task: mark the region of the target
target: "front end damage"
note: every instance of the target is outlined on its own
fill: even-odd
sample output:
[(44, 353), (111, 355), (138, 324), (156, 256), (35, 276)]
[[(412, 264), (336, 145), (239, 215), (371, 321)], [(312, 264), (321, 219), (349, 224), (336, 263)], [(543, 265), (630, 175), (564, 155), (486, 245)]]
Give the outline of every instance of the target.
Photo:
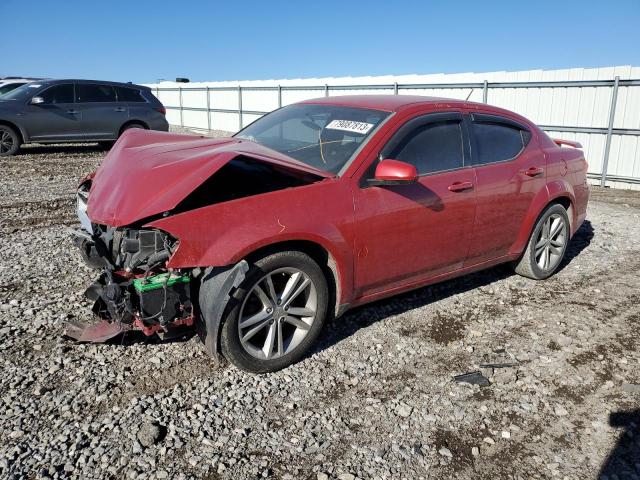
[(177, 246), (177, 241), (164, 232), (154, 229), (115, 227), (91, 223), (86, 213), (86, 204), (90, 180), (80, 186), (78, 193), (78, 215), (83, 229), (71, 232), (74, 243), (78, 247), (85, 262), (93, 268), (101, 270), (100, 274), (85, 292), (85, 296), (94, 302), (92, 310), (97, 321), (90, 323), (69, 323), (66, 334), (70, 337), (83, 342), (103, 342), (127, 330), (136, 329), (147, 335), (158, 334), (162, 337), (186, 333), (185, 327), (192, 327), (194, 323), (194, 310), (192, 300), (192, 289), (193, 270), (174, 270), (166, 268), (166, 263)]
[[(100, 271), (98, 277), (86, 291), (86, 296), (93, 301), (95, 321), (87, 323), (69, 323), (67, 336), (86, 342), (103, 342), (129, 330), (138, 330), (148, 336), (157, 334), (163, 338), (183, 335), (196, 327), (208, 353), (217, 359), (217, 339), (222, 316), (233, 289), (238, 287), (248, 269), (246, 260), (225, 263), (224, 259), (211, 260), (203, 257), (213, 236), (217, 234), (210, 224), (192, 220), (192, 212), (202, 211), (214, 205), (312, 184), (333, 176), (252, 142), (234, 138), (209, 139), (191, 136), (131, 129), (124, 133), (96, 171), (81, 182), (77, 193), (77, 213), (81, 228), (70, 233), (86, 264)], [(188, 232), (162, 228), (173, 216)], [(275, 222), (277, 230), (283, 226)]]

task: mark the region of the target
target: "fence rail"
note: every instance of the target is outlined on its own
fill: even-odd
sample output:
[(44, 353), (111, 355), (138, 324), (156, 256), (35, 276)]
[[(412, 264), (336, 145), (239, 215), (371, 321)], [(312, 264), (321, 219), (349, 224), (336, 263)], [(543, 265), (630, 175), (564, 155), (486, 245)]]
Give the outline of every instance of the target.
[[(607, 182), (619, 182), (632, 185), (640, 185), (640, 170), (637, 175), (627, 176), (608, 172), (613, 135), (636, 137), (638, 148), (640, 148), (640, 128), (614, 128), (619, 91), (621, 87), (640, 87), (640, 79), (621, 79), (617, 76), (611, 80), (536, 81), (514, 82), (427, 83), (344, 85), (311, 85), (243, 86), (193, 87), (152, 87), (159, 98), (162, 91), (177, 93), (178, 105), (165, 105), (166, 109), (179, 112), (180, 126), (190, 128), (201, 129), (205, 127), (185, 125), (184, 116), (186, 112), (199, 112), (206, 113), (206, 129), (212, 130), (211, 113), (238, 115), (238, 129), (244, 128), (246, 116), (262, 116), (270, 111), (243, 108), (243, 101), (249, 92), (277, 92), (277, 108), (283, 107), (283, 92), (323, 92), (324, 96), (330, 96), (331, 92), (342, 91), (386, 91), (398, 95), (407, 90), (470, 90), (468, 98), (477, 90), (482, 91), (482, 102), (488, 103), (489, 94), (492, 90), (503, 89), (607, 88), (611, 91), (608, 106), (607, 126), (548, 125), (539, 125), (544, 131), (605, 135), (605, 145), (599, 172), (589, 172), (589, 179), (599, 179), (600, 186), (605, 186)], [(214, 104), (212, 97), (216, 92), (236, 93), (237, 97), (235, 101), (237, 108), (220, 108)], [(205, 92), (206, 106), (188, 106), (184, 104), (184, 95), (191, 92)], [(640, 109), (640, 104), (635, 107)]]

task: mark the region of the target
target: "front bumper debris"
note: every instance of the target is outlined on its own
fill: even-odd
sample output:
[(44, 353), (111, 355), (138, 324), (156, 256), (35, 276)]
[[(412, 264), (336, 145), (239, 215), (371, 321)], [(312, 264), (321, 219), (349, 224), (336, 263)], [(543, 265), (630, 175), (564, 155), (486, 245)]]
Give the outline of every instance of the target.
[(96, 321), (92, 322), (72, 320), (66, 322), (65, 336), (84, 343), (103, 343), (131, 329), (131, 326), (126, 324), (97, 319)]

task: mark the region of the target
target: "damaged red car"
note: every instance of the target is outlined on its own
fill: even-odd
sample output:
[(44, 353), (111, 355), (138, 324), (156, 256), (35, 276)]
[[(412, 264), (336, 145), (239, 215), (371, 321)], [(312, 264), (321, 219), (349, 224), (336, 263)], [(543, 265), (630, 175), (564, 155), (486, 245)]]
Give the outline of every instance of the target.
[(80, 340), (102, 341), (127, 329), (138, 329), (149, 335), (172, 335), (196, 327), (211, 357), (221, 356), (249, 372), (272, 372), (296, 362), (309, 351), (329, 318), (339, 316), (351, 307), (509, 261), (517, 273), (537, 280), (549, 277), (561, 265), (568, 243), (585, 218), (588, 197), (587, 164), (578, 143), (551, 139), (533, 123), (514, 113), (484, 104), (429, 97), (389, 95), (329, 97), (286, 106), (259, 119), (232, 137), (216, 139), (130, 129), (119, 139), (98, 170), (83, 181), (78, 190), (78, 214), (83, 228), (73, 235), (85, 260), (101, 272), (86, 294), (95, 302), (96, 325), (71, 325), (70, 335)]

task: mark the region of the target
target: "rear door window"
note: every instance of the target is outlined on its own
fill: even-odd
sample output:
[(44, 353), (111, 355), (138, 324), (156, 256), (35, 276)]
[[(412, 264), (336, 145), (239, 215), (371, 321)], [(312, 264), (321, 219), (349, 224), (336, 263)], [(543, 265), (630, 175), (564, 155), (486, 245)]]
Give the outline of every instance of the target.
[(45, 104), (53, 104), (74, 103), (74, 88), (73, 84), (58, 84), (60, 85), (55, 85), (41, 92), (38, 96), (42, 97)]
[(407, 135), (386, 157), (412, 164), (416, 167), (419, 175), (429, 174), (461, 168), (464, 166), (463, 137), (461, 121), (454, 120), (430, 123), (417, 128)]
[(124, 87), (115, 87), (117, 95), (118, 102), (145, 102), (145, 100), (142, 96), (140, 91), (136, 89)]
[(484, 165), (513, 159), (519, 155), (524, 149), (531, 138), (531, 134), (527, 128), (505, 118), (490, 116), (478, 115), (474, 115), (473, 120), (473, 132), (476, 148), (476, 154), (474, 160), (475, 165)]
[(102, 102), (116, 102), (116, 95), (115, 90), (112, 86), (97, 84), (76, 84), (76, 95), (77, 101), (81, 103)]

